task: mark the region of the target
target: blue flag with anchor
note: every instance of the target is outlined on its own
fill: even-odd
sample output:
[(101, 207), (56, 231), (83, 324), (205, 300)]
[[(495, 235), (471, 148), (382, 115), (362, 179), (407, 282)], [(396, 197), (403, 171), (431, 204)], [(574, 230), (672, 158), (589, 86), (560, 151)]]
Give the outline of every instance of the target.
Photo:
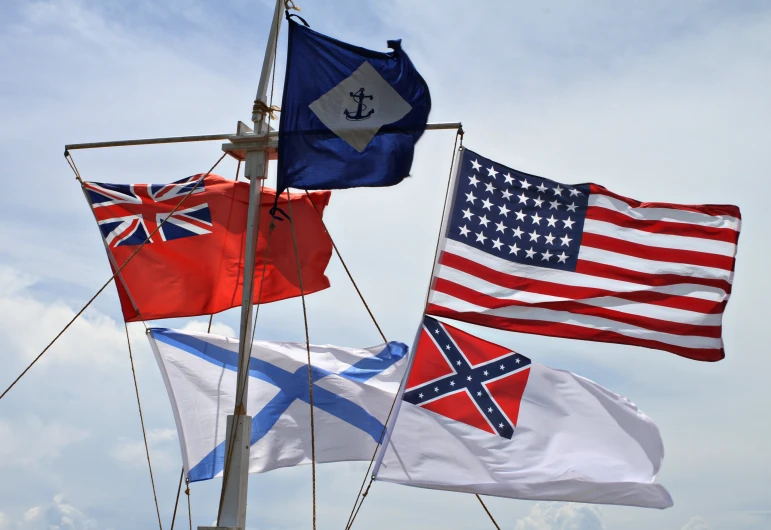
[[(385, 429), (385, 423), (406, 367), (407, 346), (396, 341), (373, 348), (361, 349), (311, 345), (316, 462), (370, 460)], [(238, 340), (204, 333), (186, 332), (162, 328), (150, 328), (149, 338), (164, 379), (175, 417), (186, 474), (190, 481), (206, 480), (223, 474), (227, 416), (234, 412)], [(310, 400), (306, 344), (254, 341), (250, 362), (247, 412), (252, 418), (249, 472), (262, 472), (311, 462)]]
[(289, 187), (312, 190), (395, 185), (408, 176), (412, 162), (415, 144), (424, 132), (431, 106), (430, 94), (427, 85), (397, 41), (388, 41), (389, 53), (375, 52), (332, 39), (289, 20), (289, 46), (279, 134), (278, 193)]

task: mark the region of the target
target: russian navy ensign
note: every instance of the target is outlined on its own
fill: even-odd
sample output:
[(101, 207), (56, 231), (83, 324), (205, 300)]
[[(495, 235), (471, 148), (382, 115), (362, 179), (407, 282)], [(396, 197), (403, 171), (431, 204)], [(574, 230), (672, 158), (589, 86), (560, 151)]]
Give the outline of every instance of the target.
[(428, 87), (401, 47), (400, 41), (389, 41), (390, 53), (375, 52), (335, 40), (290, 21), (289, 26), (289, 47), (279, 135), (278, 192), (290, 187), (305, 189), (336, 189), (365, 186), (388, 186), (396, 184), (409, 175), (415, 144), (425, 129), (431, 104)]

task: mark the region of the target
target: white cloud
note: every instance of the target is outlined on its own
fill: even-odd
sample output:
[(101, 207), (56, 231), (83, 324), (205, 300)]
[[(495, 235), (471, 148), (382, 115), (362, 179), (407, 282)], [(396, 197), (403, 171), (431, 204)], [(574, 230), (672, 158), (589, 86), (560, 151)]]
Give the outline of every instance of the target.
[(531, 509), (529, 514), (516, 522), (515, 530), (606, 530), (599, 508), (591, 505), (570, 503), (536, 503)]
[[(238, 332), (228, 325), (217, 321), (218, 315), (215, 315), (211, 328), (211, 334), (220, 335), (228, 337), (238, 337)], [(192, 320), (194, 321), (187, 322), (181, 330), (185, 331), (206, 332), (208, 328), (208, 320)]]
[(692, 517), (682, 528), (682, 530), (711, 530), (712, 527), (701, 517)]
[[(60, 300), (44, 301), (32, 294), (31, 289), (37, 283), (37, 279), (11, 268), (0, 266), (0, 330), (13, 348), (21, 353), (24, 361), (28, 363), (38, 355), (76, 313), (70, 306)], [(105, 365), (115, 365), (117, 351), (125, 351), (125, 336), (114, 320), (94, 310), (90, 310), (75, 322), (46, 355), (45, 361)]]
[(22, 520), (17, 527), (32, 530), (97, 530), (99, 526), (96, 520), (90, 517), (74, 506), (66, 502), (62, 494), (53, 497), (53, 502), (31, 508), (24, 513)]
[[(764, 219), (771, 153), (765, 146), (771, 115), (767, 93), (771, 19), (768, 12), (722, 13), (715, 2), (648, 2), (642, 9), (600, 2), (589, 5), (501, 3), (494, 16), (472, 1), (352, 3), (344, 15), (370, 10), (387, 17), (386, 24), (340, 24), (342, 9), (317, 3), (302, 12), (317, 29), (382, 49), (383, 37), (403, 36), (407, 50), (432, 87), (434, 121), (463, 120), (467, 145), (514, 167), (567, 181), (592, 180), (642, 200), (739, 203), (745, 217), (734, 293), (726, 317), (727, 360), (715, 365), (693, 363), (655, 352), (484, 331), (485, 335), (558, 367), (571, 369), (631, 398), (661, 426), (667, 452), (661, 479), (675, 497), (675, 507), (663, 512), (608, 507), (601, 510), (608, 529), (680, 528), (695, 513), (705, 514), (714, 528), (767, 529), (769, 519), (765, 491), (771, 460), (763, 442), (771, 434), (765, 421), (769, 359), (764, 350), (765, 302), (771, 296)], [(0, 154), (5, 166), (0, 207), (0, 264), (16, 268), (0, 270), (0, 379), (8, 383), (110, 275), (99, 236), (77, 185), (60, 156), (64, 142), (227, 131), (249, 114), (264, 36), (248, 15), (214, 20), (224, 11), (201, 2), (106, 2), (52, 0), (3, 3), (0, 21), (0, 61), (4, 66)], [(73, 505), (97, 504), (116, 513), (113, 525), (130, 528), (152, 525), (146, 469), (132, 381), (114, 287), (110, 288), (0, 405), (0, 456), (7, 479), (0, 486), (0, 508), (10, 529), (23, 519), (16, 506), (39, 506), (31, 515), (42, 519), (54, 493), (65, 490)], [(427, 133), (417, 148), (412, 178), (391, 189), (335, 192), (327, 214), (330, 230), (389, 339), (409, 342), (422, 306), (437, 231), (453, 133)], [(362, 526), (375, 529), (419, 524), (421, 528), (483, 527), (485, 516), (472, 496), (376, 484), (360, 516)], [(133, 148), (74, 153), (86, 179), (118, 182), (167, 181), (203, 170), (221, 153), (218, 144)], [(334, 257), (330, 270), (333, 288), (308, 298), (312, 341), (366, 346), (379, 338)], [(278, 506), (303, 525), (310, 511), (307, 468), (251, 478), (250, 521), (275, 516), (265, 506)], [(141, 394), (150, 433), (172, 432), (174, 425), (164, 388), (140, 325), (130, 325)], [(542, 504), (528, 513), (531, 503), (490, 499), (491, 510), (502, 523), (559, 525), (581, 517), (594, 525), (593, 508)], [(344, 521), (364, 469), (331, 466), (318, 469), (324, 521)], [(260, 338), (302, 340), (299, 300), (263, 307), (257, 334)], [(218, 483), (194, 484), (194, 516), (208, 524), (216, 510)], [(214, 332), (235, 337), (237, 321), (232, 312), (215, 316)], [(176, 490), (177, 470), (156, 476), (162, 503)], [(32, 462), (53, 438), (46, 469), (9, 468), (13, 461)], [(179, 462), (176, 443), (159, 436), (151, 450)], [(234, 2), (259, 19), (268, 9)], [(270, 527), (286, 529), (285, 518), (276, 516)], [(759, 512), (730, 516), (749, 504)], [(187, 329), (206, 329), (201, 319)], [(236, 41), (238, 54), (226, 49)]]
[(17, 295), (35, 283), (35, 279), (32, 275), (25, 274), (20, 271), (8, 267), (0, 266), (0, 297), (12, 297)]
[(64, 449), (69, 446), (85, 441), (89, 436), (89, 432), (75, 426), (57, 421), (46, 423), (36, 416), (30, 415), (23, 419), (14, 421), (0, 420), (0, 469), (19, 468), (44, 468), (50, 465), (51, 460), (59, 457)]
[[(177, 431), (172, 428), (156, 428), (147, 430), (147, 439), (152, 463), (154, 468), (161, 470), (177, 469), (179, 465), (179, 446), (177, 442)], [(146, 464), (146, 453), (143, 439), (129, 439), (125, 437), (119, 437), (109, 452), (111, 456), (122, 464), (130, 467)]]

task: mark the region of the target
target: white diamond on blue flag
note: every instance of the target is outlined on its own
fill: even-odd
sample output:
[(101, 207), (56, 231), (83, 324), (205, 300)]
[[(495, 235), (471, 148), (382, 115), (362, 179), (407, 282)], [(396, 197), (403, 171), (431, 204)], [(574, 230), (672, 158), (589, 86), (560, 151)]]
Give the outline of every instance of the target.
[(413, 108), (366, 60), (356, 71), (331, 90), (315, 101), (309, 106), (315, 115), (331, 130), (359, 152), (362, 152), (375, 136), (382, 126), (398, 121)]
[(397, 40), (387, 42), (392, 51), (386, 53), (368, 50), (330, 38), (290, 20), (288, 56), (279, 132), (277, 187), (279, 193), (289, 187), (308, 190), (391, 186), (399, 183), (410, 174), (415, 144), (425, 130), (431, 106), (429, 88)]

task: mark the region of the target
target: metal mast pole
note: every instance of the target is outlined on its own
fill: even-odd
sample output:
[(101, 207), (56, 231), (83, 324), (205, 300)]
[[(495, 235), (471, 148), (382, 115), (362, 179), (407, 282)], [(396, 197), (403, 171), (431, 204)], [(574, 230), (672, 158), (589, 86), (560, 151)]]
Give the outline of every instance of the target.
[(253, 111), (254, 132), (240, 122), (236, 135), (229, 138), (230, 143), (223, 145), (223, 150), (245, 161), (245, 174), (250, 182), (250, 187), (244, 268), (243, 292), (240, 325), (236, 397), (234, 414), (228, 417), (223, 485), (216, 528), (245, 530), (246, 525), (246, 509), (251, 428), (252, 418), (247, 415), (248, 382), (251, 345), (255, 258), (260, 216), (261, 186), (267, 172), (267, 151), (275, 149), (275, 140), (271, 146), (266, 123), (267, 107), (267, 88), (275, 53), (277, 37), (281, 22), (282, 0), (276, 0), (275, 8), (270, 30)]

